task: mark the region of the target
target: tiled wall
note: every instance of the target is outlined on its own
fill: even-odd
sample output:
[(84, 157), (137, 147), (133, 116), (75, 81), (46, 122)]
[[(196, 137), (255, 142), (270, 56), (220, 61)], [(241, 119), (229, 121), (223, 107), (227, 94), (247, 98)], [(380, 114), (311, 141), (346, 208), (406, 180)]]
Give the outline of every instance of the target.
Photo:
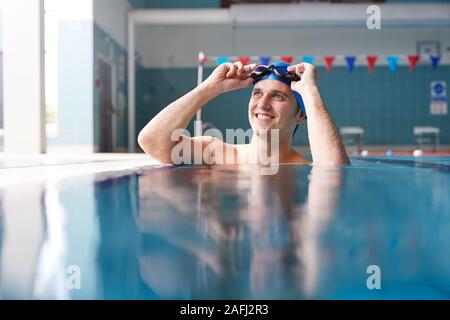
[(100, 98), (102, 89), (95, 86), (95, 83), (98, 77), (98, 69), (99, 57), (104, 58), (111, 62), (115, 69), (115, 83), (116, 89), (114, 93), (115, 97), (115, 102), (113, 106), (115, 111), (116, 123), (116, 151), (126, 151), (128, 144), (128, 127), (127, 104), (127, 53), (126, 49), (121, 47), (112, 37), (96, 24), (94, 24), (94, 112), (94, 144), (98, 147), (100, 139)]
[(431, 81), (442, 80), (450, 85), (450, 66), (442, 66), (434, 70), (428, 65), (421, 66), (419, 65), (411, 74), (407, 67), (400, 67), (394, 74), (385, 67), (379, 67), (371, 74), (363, 67), (356, 68), (353, 74), (349, 74), (343, 67), (326, 74), (322, 69), (320, 86), (325, 100), (338, 126), (359, 126), (365, 130), (365, 140), (367, 144), (375, 145), (396, 144), (413, 144), (413, 138), (412, 131), (414, 126), (434, 126), (441, 129), (442, 143), (450, 144), (450, 115), (431, 115), (429, 108), (431, 91), (430, 86)]
[[(365, 130), (365, 143), (369, 145), (409, 145), (414, 143), (412, 134), (413, 126), (434, 126), (441, 129), (441, 143), (450, 145), (450, 115), (438, 116), (429, 113), (430, 93), (430, 81), (444, 80), (450, 86), (450, 66), (439, 66), (435, 71), (428, 65), (418, 65), (414, 71), (410, 74), (407, 66), (400, 66), (394, 74), (385, 66), (376, 67), (374, 73), (369, 73), (366, 67), (355, 67), (353, 73), (348, 73), (345, 67), (336, 67), (328, 74), (324, 67), (319, 67), (320, 88), (322, 96), (338, 127), (345, 126), (359, 126)], [(136, 77), (136, 127), (138, 131), (155, 115), (164, 107), (190, 90), (196, 85), (197, 69), (148, 69), (138, 66)], [(212, 123), (224, 133), (226, 128), (239, 128), (248, 129), (247, 107), (251, 89), (243, 89), (223, 95), (210, 102), (202, 111), (202, 119)], [(303, 124), (296, 134), (294, 145), (307, 145), (307, 128)], [(213, 70), (206, 69), (205, 76)], [(189, 128), (192, 134), (192, 123)]]

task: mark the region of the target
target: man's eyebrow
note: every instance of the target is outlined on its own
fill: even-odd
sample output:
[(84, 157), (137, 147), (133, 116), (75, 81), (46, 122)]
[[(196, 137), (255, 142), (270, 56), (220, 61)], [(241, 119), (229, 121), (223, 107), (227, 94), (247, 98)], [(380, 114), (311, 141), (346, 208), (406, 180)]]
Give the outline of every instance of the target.
[(277, 90), (272, 90), (271, 93), (274, 94), (280, 94), (286, 97), (288, 96), (285, 92)]
[[(288, 97), (288, 96), (285, 92), (277, 90), (271, 90), (271, 93), (274, 94), (280, 94), (286, 97)], [(259, 88), (255, 88), (251, 91), (254, 92), (260, 92), (263, 91)]]

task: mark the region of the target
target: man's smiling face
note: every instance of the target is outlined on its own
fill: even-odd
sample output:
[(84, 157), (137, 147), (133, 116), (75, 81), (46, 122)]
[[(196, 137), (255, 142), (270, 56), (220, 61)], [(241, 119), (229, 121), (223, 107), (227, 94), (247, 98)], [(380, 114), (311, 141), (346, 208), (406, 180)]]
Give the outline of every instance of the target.
[(298, 122), (299, 107), (292, 91), (282, 82), (270, 79), (258, 81), (252, 91), (251, 98), (249, 102), (248, 114), (251, 127), (254, 131), (260, 129), (280, 129), (280, 136), (292, 134)]

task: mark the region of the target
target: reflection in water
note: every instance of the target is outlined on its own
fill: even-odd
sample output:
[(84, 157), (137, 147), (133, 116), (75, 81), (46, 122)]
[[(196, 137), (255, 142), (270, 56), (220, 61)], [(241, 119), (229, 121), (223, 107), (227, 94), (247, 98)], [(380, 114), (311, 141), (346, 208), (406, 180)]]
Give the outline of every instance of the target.
[[(146, 170), (116, 178), (94, 177), (71, 181), (65, 185), (39, 184), (0, 189), (0, 297), (7, 298), (156, 299), (180, 298), (232, 299), (255, 298), (293, 299), (312, 298), (450, 298), (450, 213), (450, 174), (428, 169), (387, 166), (354, 162), (351, 167), (319, 167), (283, 165), (274, 176), (261, 175), (253, 166), (179, 167)], [(63, 286), (65, 271), (69, 265), (81, 266), (81, 290), (71, 291)], [(374, 264), (382, 269), (382, 290), (372, 291), (367, 288), (367, 267)]]
[(69, 299), (69, 291), (66, 285), (66, 270), (65, 266), (66, 254), (65, 221), (65, 213), (59, 198), (59, 191), (54, 183), (48, 183), (45, 189), (45, 193), (43, 201), (42, 208), (44, 222), (44, 231), (45, 237), (40, 249), (33, 286), (33, 298), (38, 299)]
[(7, 299), (30, 299), (34, 298), (33, 291), (40, 249), (45, 237), (43, 220), (42, 201), (43, 192), (41, 183), (30, 183), (26, 185), (15, 185), (0, 190), (1, 202), (1, 210), (0, 217), (3, 230), (1, 238), (0, 281), (2, 298)]
[(212, 168), (177, 168), (170, 171), (157, 171), (141, 176), (139, 180), (140, 203), (138, 224), (145, 237), (152, 239), (153, 245), (144, 247), (140, 262), (143, 279), (159, 296), (167, 298), (285, 298), (314, 297), (316, 277), (320, 257), (315, 243), (323, 225), (327, 223), (333, 213), (340, 181), (340, 170), (292, 166), (282, 166), (277, 175), (269, 176), (260, 175), (256, 167), (223, 167)]
[(95, 186), (95, 201), (99, 222), (100, 241), (98, 249), (98, 277), (101, 283), (98, 294), (104, 299), (138, 299), (142, 294), (149, 295), (144, 289), (140, 280), (138, 263), (139, 247), (139, 236), (136, 225), (134, 216), (137, 211), (137, 187), (136, 183), (137, 179), (136, 175), (133, 175), (97, 182)]

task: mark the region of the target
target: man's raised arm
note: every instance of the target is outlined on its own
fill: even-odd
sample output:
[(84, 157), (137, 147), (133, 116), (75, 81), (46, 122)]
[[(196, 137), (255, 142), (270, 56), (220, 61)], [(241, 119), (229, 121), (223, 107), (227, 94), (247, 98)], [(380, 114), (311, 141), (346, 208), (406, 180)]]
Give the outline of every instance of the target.
[(308, 123), (308, 134), (313, 161), (313, 164), (337, 165), (350, 163), (343, 144), (340, 137), (335, 124), (324, 103), (320, 95), (317, 85), (317, 79), (316, 70), (313, 65), (306, 63), (301, 63), (297, 65), (290, 67), (289, 70), (294, 70), (301, 79), (300, 81), (291, 83), (291, 88), (301, 94), (305, 106)]
[(173, 163), (171, 156), (171, 152), (175, 145), (182, 142), (182, 139), (188, 139), (192, 144), (199, 139), (202, 146), (201, 151), (216, 139), (209, 137), (190, 138), (183, 135), (179, 141), (172, 141), (171, 137), (173, 132), (177, 129), (185, 129), (198, 110), (208, 103), (211, 100), (222, 93), (249, 86), (253, 82), (249, 74), (256, 65), (250, 65), (244, 66), (239, 62), (234, 63), (225, 63), (217, 67), (205, 81), (188, 93), (166, 107), (155, 116), (140, 132), (138, 138), (138, 142), (140, 146), (150, 157), (163, 163)]

